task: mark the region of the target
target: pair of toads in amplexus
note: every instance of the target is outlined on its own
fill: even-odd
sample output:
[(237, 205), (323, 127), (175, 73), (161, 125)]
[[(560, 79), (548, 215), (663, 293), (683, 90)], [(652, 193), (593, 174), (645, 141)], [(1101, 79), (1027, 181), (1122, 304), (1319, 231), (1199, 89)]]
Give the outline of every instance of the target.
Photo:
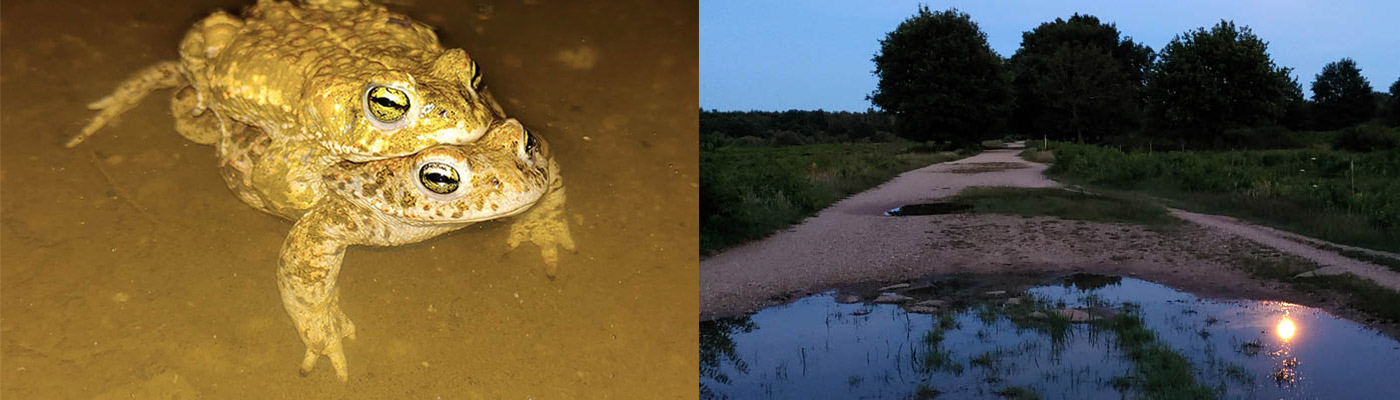
[(343, 343), (355, 336), (355, 326), (339, 307), (338, 275), (347, 246), (394, 246), (422, 241), (482, 221), (510, 217), (509, 246), (532, 242), (541, 250), (547, 276), (555, 276), (559, 250), (575, 248), (563, 212), (565, 194), (558, 169), (544, 140), (507, 115), (483, 84), (481, 70), (463, 49), (443, 49), (431, 27), (378, 6), (355, 0), (306, 0), (296, 4), (263, 0), (236, 16), (220, 11), (196, 23), (178, 46), (179, 61), (163, 61), (143, 69), (118, 86), (114, 93), (88, 106), (100, 112), (67, 146), (76, 146), (152, 92), (174, 88), (171, 105), (177, 133), (194, 142), (214, 146), (222, 175), (230, 189), (247, 205), (295, 222), (281, 249), (276, 275), (283, 303), (306, 349), (300, 372), (308, 375), (322, 355), (328, 357), (341, 381), (349, 378)]

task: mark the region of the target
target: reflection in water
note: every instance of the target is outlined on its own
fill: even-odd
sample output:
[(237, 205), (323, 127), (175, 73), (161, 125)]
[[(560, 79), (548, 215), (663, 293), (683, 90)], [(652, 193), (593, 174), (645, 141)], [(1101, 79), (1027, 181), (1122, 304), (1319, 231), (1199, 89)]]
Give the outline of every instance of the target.
[[(759, 327), (747, 316), (742, 317), (726, 318), (709, 321), (705, 321), (700, 324), (700, 346), (699, 371), (701, 376), (718, 383), (727, 384), (731, 382), (730, 378), (721, 368), (725, 361), (729, 361), (730, 369), (741, 374), (747, 374), (749, 370), (747, 364), (736, 354), (736, 345), (732, 337), (733, 335), (752, 332)], [(702, 381), (700, 385), (700, 393), (702, 398), (716, 398), (720, 396), (715, 393)]]
[(1295, 334), (1296, 328), (1295, 323), (1289, 318), (1286, 317), (1281, 319), (1276, 328), (1276, 332), (1279, 338), (1285, 342), (1291, 340)]
[[(1077, 276), (1065, 282), (1028, 289), (1024, 295), (989, 299), (944, 288), (925, 293), (905, 292), (941, 310), (933, 315), (909, 313), (898, 305), (838, 304), (829, 296), (813, 296), (737, 319), (723, 319), (702, 323), (701, 395), (707, 398), (903, 398), (929, 396), (994, 398), (1010, 393), (1032, 393), (1044, 398), (1105, 398), (1138, 397), (1139, 379), (1134, 365), (1116, 344), (1123, 339), (1093, 320), (1117, 312), (1134, 313), (1159, 341), (1189, 361), (1196, 383), (1212, 388), (1221, 398), (1381, 398), (1400, 391), (1400, 382), (1392, 378), (1400, 368), (1400, 344), (1367, 328), (1315, 309), (1279, 302), (1207, 300), (1138, 279)], [(1036, 316), (1043, 309), (1064, 318)], [(1068, 323), (1078, 316), (1091, 322)]]

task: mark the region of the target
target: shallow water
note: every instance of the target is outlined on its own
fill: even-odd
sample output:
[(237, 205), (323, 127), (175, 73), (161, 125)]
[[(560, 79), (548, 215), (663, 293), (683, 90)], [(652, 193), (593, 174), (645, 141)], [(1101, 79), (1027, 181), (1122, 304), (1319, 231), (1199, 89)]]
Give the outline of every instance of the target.
[(906, 205), (885, 211), (884, 215), (889, 216), (906, 216), (937, 215), (966, 212), (972, 209), (973, 205), (956, 203), (921, 203)]
[(390, 7), (437, 27), (445, 46), (465, 48), (482, 67), (488, 84), (510, 114), (550, 141), (569, 189), (567, 213), (580, 250), (562, 256), (558, 279), (546, 279), (535, 247), (506, 248), (507, 224), (484, 223), (413, 246), (350, 249), (341, 279), (343, 309), (358, 325), (358, 339), (346, 345), (351, 380), (342, 385), (323, 358), (308, 378), (296, 373), (303, 349), (280, 303), (273, 275), (278, 251), (291, 223), (246, 207), (223, 185), (212, 148), (188, 142), (174, 131), (165, 92), (157, 93), (76, 150), (61, 147), (92, 114), (84, 105), (109, 93), (126, 75), (157, 61), (174, 58), (177, 43), (191, 24), (216, 9), (239, 10), (245, 1), (148, 2), (6, 1), (0, 14), (3, 65), (0, 70), (0, 318), (0, 398), (288, 398), (292, 397), (459, 398), (641, 398), (658, 392), (695, 393), (696, 333), (692, 312), (697, 306), (696, 8), (694, 4), (647, 1), (592, 3), (396, 1)]
[[(1135, 312), (1159, 340), (1191, 362), (1197, 382), (1211, 388), (1223, 398), (1382, 398), (1400, 392), (1400, 343), (1375, 331), (1316, 309), (1281, 302), (1203, 299), (1158, 284), (1130, 278), (1079, 276), (1074, 280), (1001, 295), (974, 294), (974, 299), (951, 298), (938, 314), (915, 314), (895, 304), (837, 303), (837, 296), (851, 302), (847, 294), (817, 295), (741, 317), (708, 321), (701, 324), (701, 397), (725, 398), (907, 398), (939, 392), (944, 398), (993, 398), (1013, 387), (1030, 390), (1047, 399), (1118, 398), (1140, 394), (1128, 378), (1136, 368), (1116, 346), (1118, 334), (1096, 323), (1054, 324), (1016, 314), (1006, 298), (1014, 298), (1055, 309), (1086, 308), (1094, 318), (1118, 312)], [(909, 292), (918, 301), (940, 289)]]

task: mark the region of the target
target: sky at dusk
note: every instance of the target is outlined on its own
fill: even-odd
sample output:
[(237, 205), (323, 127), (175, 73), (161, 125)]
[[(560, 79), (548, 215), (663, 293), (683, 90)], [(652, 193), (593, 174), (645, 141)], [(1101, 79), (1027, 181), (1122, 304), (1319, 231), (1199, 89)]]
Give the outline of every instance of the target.
[[(884, 36), (916, 11), (919, 3), (902, 1), (732, 1), (700, 0), (700, 44), (699, 102), (702, 109), (735, 110), (813, 109), (863, 111), (872, 106), (865, 98), (876, 87), (872, 58)], [(1291, 67), (1306, 96), (1311, 97), (1311, 83), (1325, 64), (1350, 56), (1376, 91), (1387, 91), (1400, 73), (1400, 1), (1247, 0), (1243, 1), (1100, 1), (937, 1), (925, 3), (934, 11), (956, 8), (971, 15), (987, 35), (991, 48), (1006, 58), (1019, 48), (1022, 34), (1045, 22), (1079, 13), (1097, 16), (1102, 21), (1116, 24), (1121, 33), (1158, 51), (1178, 34), (1200, 27), (1209, 27), (1224, 19), (1252, 28), (1255, 34), (1269, 43), (1268, 50), (1277, 66)]]

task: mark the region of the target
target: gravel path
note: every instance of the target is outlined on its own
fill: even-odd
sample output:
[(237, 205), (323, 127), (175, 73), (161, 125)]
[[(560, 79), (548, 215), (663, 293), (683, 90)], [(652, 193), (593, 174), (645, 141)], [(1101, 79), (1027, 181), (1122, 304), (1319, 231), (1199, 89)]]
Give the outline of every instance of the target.
[(1329, 245), (1368, 253), (1376, 256), (1400, 259), (1400, 255), (1339, 245), (1267, 227), (1255, 225), (1231, 217), (1196, 213), (1173, 209), (1169, 209), (1173, 215), (1196, 224), (1219, 230), (1315, 262), (1324, 267), (1314, 272), (1319, 275), (1350, 273), (1368, 279), (1392, 290), (1400, 291), (1400, 275), (1380, 265), (1347, 257), (1332, 251), (1319, 248), (1314, 245)]
[(1278, 236), (1279, 232), (1260, 228), (1232, 219), (1173, 210), (1174, 214), (1198, 224), (1161, 232), (1130, 224), (1095, 223), (1054, 218), (956, 214), (924, 216), (888, 217), (882, 212), (903, 205), (949, 197), (970, 186), (1059, 187), (1043, 175), (1046, 165), (1028, 162), (1017, 157), (1018, 150), (992, 150), (967, 158), (909, 171), (884, 184), (841, 201), (787, 231), (721, 253), (700, 262), (700, 318), (741, 313), (780, 302), (791, 294), (814, 293), (845, 285), (873, 281), (900, 281), (943, 273), (978, 273), (1089, 272), (1136, 276), (1210, 296), (1278, 299), (1287, 289), (1280, 284), (1255, 280), (1229, 264), (1230, 257), (1244, 254), (1267, 258), (1297, 255), (1333, 269), (1342, 268), (1399, 290), (1397, 274)]

